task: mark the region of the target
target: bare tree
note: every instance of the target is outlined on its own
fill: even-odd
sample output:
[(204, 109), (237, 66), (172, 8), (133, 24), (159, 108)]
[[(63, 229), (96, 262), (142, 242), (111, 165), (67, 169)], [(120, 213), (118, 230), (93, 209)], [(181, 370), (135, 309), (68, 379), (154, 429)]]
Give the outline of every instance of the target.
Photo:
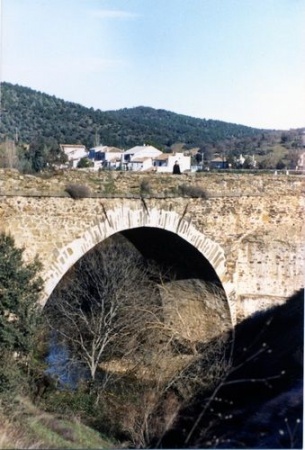
[(48, 302), (45, 309), (49, 324), (55, 329), (59, 338), (67, 344), (73, 355), (88, 366), (92, 381), (96, 376), (97, 370), (102, 361), (104, 362), (125, 356), (132, 352), (134, 358), (136, 350), (140, 350), (140, 344), (154, 329), (151, 324), (161, 320), (161, 304), (157, 285), (150, 280), (150, 268), (126, 239), (117, 235), (90, 252), (78, 262), (68, 274), (62, 284), (54, 292)]
[(187, 404), (196, 393), (216, 386), (228, 371), (230, 366), (231, 330), (232, 326), (228, 307), (223, 290), (198, 279), (180, 280), (169, 279), (165, 281), (161, 278), (158, 284), (162, 299), (163, 315), (163, 321), (150, 324), (159, 330), (159, 346), (151, 344), (150, 349), (153, 354), (150, 359), (139, 373), (143, 380), (149, 381), (149, 388), (143, 392), (137, 410), (128, 404), (128, 416), (124, 425), (131, 438), (134, 445), (141, 448), (146, 448), (152, 437), (157, 435), (162, 437), (173, 424), (181, 407)]
[(72, 268), (52, 295), (44, 310), (51, 328), (70, 352), (72, 371), (76, 361), (83, 363), (89, 370), (93, 385), (96, 404), (107, 389), (124, 383), (124, 404), (107, 403), (109, 395), (103, 396), (103, 405), (107, 404), (109, 420), (119, 422), (122, 428), (130, 437), (135, 445), (144, 447), (154, 434), (162, 435), (171, 425), (182, 403), (186, 402), (201, 387), (217, 383), (226, 368), (224, 353), (227, 346), (227, 333), (230, 327), (228, 311), (223, 294), (216, 289), (210, 290), (202, 280), (176, 280), (173, 271), (169, 268), (165, 270), (142, 258), (141, 254), (121, 235), (116, 235), (99, 245), (85, 256)]

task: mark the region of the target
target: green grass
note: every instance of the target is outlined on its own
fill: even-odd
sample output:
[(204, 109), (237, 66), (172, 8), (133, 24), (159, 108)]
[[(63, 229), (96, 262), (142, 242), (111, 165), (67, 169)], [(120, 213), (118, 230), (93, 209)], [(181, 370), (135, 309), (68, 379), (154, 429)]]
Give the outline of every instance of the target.
[(47, 413), (43, 411), (34, 405), (26, 398), (18, 398), (16, 401), (16, 407), (14, 412), (9, 417), (0, 414), (0, 448), (11, 449), (25, 449), (29, 448), (38, 449), (109, 449), (122, 448), (122, 444), (119, 443), (85, 425), (77, 417), (66, 417), (64, 418), (59, 415)]
[(28, 424), (30, 431), (38, 442), (42, 442), (45, 448), (51, 448), (90, 449), (98, 448), (100, 449), (107, 448), (107, 449), (116, 447), (115, 443), (106, 438), (99, 433), (95, 431), (76, 420), (63, 420), (52, 416), (44, 417), (46, 416), (39, 417), (27, 419)]

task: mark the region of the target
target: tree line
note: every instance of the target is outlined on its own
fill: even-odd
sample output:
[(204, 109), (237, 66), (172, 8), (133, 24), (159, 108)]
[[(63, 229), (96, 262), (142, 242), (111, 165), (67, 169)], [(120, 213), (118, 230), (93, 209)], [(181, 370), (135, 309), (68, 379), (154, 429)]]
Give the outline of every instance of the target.
[(139, 107), (114, 111), (102, 111), (65, 101), (49, 95), (21, 86), (3, 82), (1, 86), (2, 92), (2, 120), (0, 126), (0, 138), (18, 139), (22, 142), (29, 144), (36, 136), (55, 139), (61, 143), (80, 143), (90, 147), (96, 144), (97, 139), (105, 145), (127, 148), (144, 143), (151, 143), (163, 149), (168, 148), (175, 142), (183, 142), (188, 145), (198, 146), (204, 143), (214, 144), (221, 140), (232, 137), (239, 138), (258, 135), (262, 131), (250, 127), (213, 120), (199, 119), (163, 110), (158, 110), (147, 107)]
[(60, 144), (82, 144), (89, 148), (101, 144), (127, 149), (137, 145), (150, 144), (165, 152), (171, 152), (177, 143), (182, 144), (183, 152), (196, 148), (198, 162), (204, 160), (208, 162), (215, 156), (225, 157), (234, 168), (236, 159), (241, 154), (247, 158), (244, 168), (251, 168), (251, 157), (256, 154), (259, 169), (295, 168), (299, 152), (303, 148), (302, 137), (302, 130), (263, 130), (221, 121), (195, 118), (159, 109), (144, 107), (127, 108), (115, 111), (101, 111), (70, 102), (21, 86), (3, 82), (1, 86), (0, 159), (0, 167), (7, 167), (7, 159), (12, 163), (12, 143), (16, 146), (14, 158), (18, 157), (18, 168), (24, 171), (39, 171), (65, 160), (60, 150)]

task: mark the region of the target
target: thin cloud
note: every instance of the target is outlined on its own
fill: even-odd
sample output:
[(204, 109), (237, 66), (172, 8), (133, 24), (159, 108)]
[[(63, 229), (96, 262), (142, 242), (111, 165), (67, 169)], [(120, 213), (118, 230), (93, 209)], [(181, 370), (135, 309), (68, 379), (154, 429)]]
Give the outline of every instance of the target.
[(138, 17), (139, 17), (139, 15), (135, 13), (129, 12), (122, 10), (97, 10), (92, 12), (92, 14), (95, 18), (104, 19), (124, 19), (122, 20), (130, 19), (134, 19)]

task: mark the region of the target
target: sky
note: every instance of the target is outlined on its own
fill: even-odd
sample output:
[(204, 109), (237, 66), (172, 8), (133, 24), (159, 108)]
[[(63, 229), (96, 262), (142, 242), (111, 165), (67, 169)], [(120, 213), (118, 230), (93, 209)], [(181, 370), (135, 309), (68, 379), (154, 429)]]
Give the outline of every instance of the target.
[(1, 0), (1, 43), (0, 80), (28, 87), (88, 107), (104, 111), (139, 106), (148, 106), (200, 118), (213, 119), (267, 129), (287, 129), (305, 127), (305, 0)]

